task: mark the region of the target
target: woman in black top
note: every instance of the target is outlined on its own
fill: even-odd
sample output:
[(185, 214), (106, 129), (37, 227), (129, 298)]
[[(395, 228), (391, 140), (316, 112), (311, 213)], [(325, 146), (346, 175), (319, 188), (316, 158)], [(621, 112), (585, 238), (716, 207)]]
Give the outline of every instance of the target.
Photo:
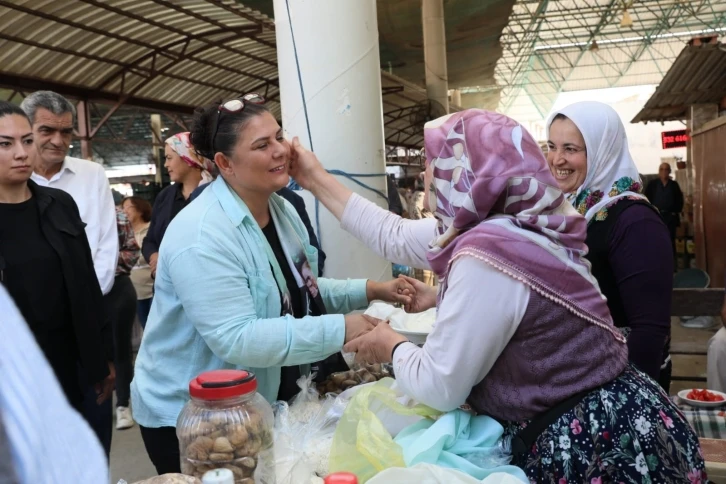
[(174, 135), (166, 140), (165, 153), (165, 166), (174, 185), (170, 185), (162, 190), (157, 197), (154, 203), (150, 225), (146, 237), (143, 242), (142, 251), (144, 257), (148, 262), (151, 269), (151, 276), (155, 277), (159, 249), (165, 232), (171, 221), (192, 199), (192, 192), (202, 184), (206, 184), (213, 180), (210, 171), (213, 165), (211, 161), (197, 154), (189, 140), (189, 133), (185, 132)]
[(548, 123), (548, 159), (551, 170), (561, 189), (569, 195), (574, 206), (587, 220), (587, 258), (591, 264), (591, 270), (607, 302), (614, 323), (628, 338), (629, 360), (641, 370), (660, 383), (665, 390), (669, 390), (672, 365), (669, 353), (673, 261), (667, 229), (657, 211), (641, 193), (641, 184), (637, 168), (628, 148), (627, 137), (621, 120), (611, 106), (593, 101), (584, 101), (567, 106), (553, 113)]
[(95, 382), (99, 404), (111, 396), (114, 384), (112, 333), (103, 313), (101, 291), (94, 269), (89, 245), (78, 209), (71, 196), (60, 190), (39, 186), (30, 180), (32, 166), (29, 156), (34, 147), (29, 119), (21, 109), (7, 102), (0, 102), (0, 280), (14, 300), (53, 369), (70, 403), (78, 409), (83, 401), (77, 373), (79, 363), (83, 366), (91, 382)]

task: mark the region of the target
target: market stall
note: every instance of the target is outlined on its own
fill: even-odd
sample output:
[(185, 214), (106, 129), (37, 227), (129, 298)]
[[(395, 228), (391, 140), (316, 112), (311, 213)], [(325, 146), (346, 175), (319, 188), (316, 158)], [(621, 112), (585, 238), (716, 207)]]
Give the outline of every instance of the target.
[[(350, 370), (332, 374), (317, 383), (312, 375), (305, 375), (298, 380), (299, 392), (290, 402), (267, 403), (256, 391), (257, 383), (253, 373), (242, 370), (219, 370), (203, 373), (189, 383), (190, 400), (179, 416), (177, 426), (183, 475), (166, 475), (142, 482), (148, 484), (202, 483), (207, 484), (316, 484), (340, 482), (324, 478), (343, 472), (351, 472), (358, 483), (410, 482), (435, 483), (509, 483), (528, 482), (522, 470), (509, 464), (511, 459), (508, 440), (503, 437), (503, 428), (495, 419), (462, 409), (444, 413), (418, 403), (398, 389), (390, 365), (358, 363), (353, 354), (343, 354)], [(373, 303), (365, 313), (388, 320), (393, 328), (422, 345), (434, 325), (435, 309), (413, 315), (386, 303)]]

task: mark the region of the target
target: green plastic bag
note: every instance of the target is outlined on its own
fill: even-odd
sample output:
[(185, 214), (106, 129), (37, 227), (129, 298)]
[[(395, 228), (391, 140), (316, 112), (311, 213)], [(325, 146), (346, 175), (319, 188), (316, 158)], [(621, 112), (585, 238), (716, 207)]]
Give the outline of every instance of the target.
[(358, 477), (359, 483), (363, 484), (382, 470), (393, 467), (406, 467), (401, 447), (396, 443), (381, 418), (385, 420), (389, 429), (392, 425), (402, 428), (420, 418), (435, 418), (442, 413), (422, 404), (410, 406), (397, 402), (403, 396), (392, 387), (396, 382), (390, 378), (385, 378), (371, 385), (361, 388), (350, 401), (337, 426), (333, 440), (330, 456), (330, 472), (351, 472)]

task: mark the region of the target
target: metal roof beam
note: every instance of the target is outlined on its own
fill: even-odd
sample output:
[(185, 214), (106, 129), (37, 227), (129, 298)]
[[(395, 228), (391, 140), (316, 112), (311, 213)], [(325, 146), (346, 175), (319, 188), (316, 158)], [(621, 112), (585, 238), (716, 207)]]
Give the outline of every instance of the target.
[(423, 132), (418, 132), (420, 133), (415, 133), (402, 140), (399, 139), (397, 142), (398, 146), (404, 147), (409, 146), (417, 146), (415, 145), (407, 145), (408, 142), (413, 138), (417, 136), (422, 137), (423, 137)]
[(386, 96), (385, 95), (403, 92), (405, 88), (402, 86), (390, 86), (388, 87), (383, 87), (382, 90), (382, 95)]
[[(564, 79), (559, 84), (555, 92), (559, 93), (576, 69), (580, 61), (589, 48), (592, 42), (602, 29), (612, 21), (616, 14), (612, 8), (617, 2), (617, 0), (610, 0), (607, 8), (600, 18), (599, 22), (591, 32), (584, 46), (581, 47), (580, 52), (574, 62), (570, 63), (573, 67), (570, 68), (568, 73), (564, 75)], [(543, 110), (544, 106), (535, 105), (535, 107), (540, 114), (544, 111), (549, 112), (552, 106), (547, 106)], [(505, 105), (505, 110), (509, 108), (514, 100), (512, 96)], [(525, 88), (525, 91), (534, 104), (534, 102), (530, 93)], [(534, 56), (530, 56), (530, 72), (531, 70), (531, 60)], [(529, 76), (529, 71), (525, 78), (527, 80)]]
[[(76, 28), (82, 31), (87, 31), (97, 35), (104, 36), (151, 50), (155, 50), (155, 46), (142, 41), (120, 35), (104, 30), (91, 27), (81, 23), (66, 19), (37, 10), (32, 9), (15, 3), (4, 0), (0, 0), (0, 6), (10, 9), (19, 11), (25, 14), (38, 17), (65, 25)], [(173, 60), (172, 56), (169, 57)]]
[[(34, 78), (9, 74), (0, 72), (0, 86), (30, 92), (38, 90), (50, 90), (75, 99), (85, 99), (105, 103), (115, 103), (119, 101), (119, 96), (113, 93), (91, 89)], [(134, 106), (156, 111), (166, 111), (181, 114), (194, 114), (194, 107), (130, 96), (125, 101), (126, 105)]]
[(261, 27), (258, 23), (252, 26), (232, 27), (227, 27), (211, 32), (207, 32), (193, 36), (189, 36), (188, 32), (176, 28), (167, 24), (160, 23), (148, 18), (142, 17), (122, 9), (107, 4), (98, 0), (77, 0), (84, 3), (130, 18), (139, 22), (157, 27), (161, 29), (181, 35), (187, 38), (198, 40), (209, 44), (213, 44), (222, 49), (263, 63), (276, 66), (275, 62), (248, 53), (242, 50), (236, 49), (225, 45), (221, 42), (217, 42), (206, 39), (205, 36), (214, 35), (224, 32), (228, 32), (257, 41), (253, 33), (261, 33)]
[[(520, 42), (516, 53), (512, 50), (514, 66), (510, 68), (508, 73), (503, 73), (499, 61), (495, 67), (495, 74), (497, 73), (505, 80), (505, 86), (502, 92), (502, 98), (510, 97), (513, 100), (521, 89), (519, 81), (522, 79), (522, 70), (526, 64), (528, 69), (531, 62), (531, 56), (538, 37), (538, 33), (545, 18), (539, 16), (547, 11), (548, 4), (548, 0), (540, 0), (535, 10), (534, 14), (530, 16), (530, 21), (528, 25), (525, 29), (524, 39)], [(510, 35), (517, 36), (510, 29)], [(500, 62), (505, 58), (504, 54)]]
[[(192, 36), (175, 41), (159, 47), (154, 47), (152, 51), (141, 56), (132, 62), (126, 65), (124, 69), (113, 73), (108, 76), (97, 85), (100, 90), (114, 81), (120, 76), (146, 61), (152, 60), (153, 63), (156, 55), (165, 55), (169, 57), (169, 49), (176, 47), (180, 45), (185, 45), (181, 54), (175, 54), (167, 65), (164, 70), (183, 60), (188, 60), (212, 67), (255, 79), (270, 82), (265, 77), (243, 71), (238, 69), (207, 61), (198, 58), (193, 55), (218, 46), (213, 43), (207, 44), (192, 52), (187, 52), (187, 46), (191, 40), (198, 40), (196, 36)], [(212, 33), (208, 32), (200, 35), (212, 35)]]
[(226, 4), (221, 1), (217, 0), (205, 0), (206, 2), (228, 11), (240, 17), (256, 23), (261, 26), (266, 27), (274, 31), (275, 27), (274, 20), (270, 19), (269, 20), (256, 18), (255, 16), (247, 13), (239, 9)]
[[(631, 58), (630, 61), (619, 77), (613, 81), (612, 86), (618, 83), (627, 73), (630, 69), (642, 56), (646, 51), (650, 52), (650, 48), (659, 38), (658, 36), (678, 25), (681, 20), (691, 16), (697, 17), (698, 14), (692, 6), (678, 3), (671, 5), (670, 9), (666, 11), (661, 8), (662, 15), (653, 30), (646, 35), (641, 44)], [(710, 0), (702, 0), (698, 8), (700, 10), (707, 4), (713, 9)], [(726, 16), (726, 14), (716, 21), (716, 26), (710, 28), (720, 28)], [(660, 68), (653, 58), (653, 60), (660, 72)], [(674, 15), (675, 9), (677, 11)]]
[[(59, 47), (43, 44), (9, 35), (0, 32), (0, 39), (22, 44), (37, 48), (96, 61), (122, 67), (128, 71), (146, 78), (151, 78), (154, 74), (152, 70), (141, 66), (130, 67), (127, 65), (118, 61)], [(225, 90), (225, 86), (174, 74), (167, 73), (163, 76), (174, 79), (201, 85), (208, 87)]]
[[(160, 47), (141, 41), (65, 19), (40, 11), (32, 9), (3, 0), (0, 0), (0, 6), (22, 12), (28, 15), (35, 16), (99, 35), (108, 37), (142, 47), (151, 51), (136, 60), (136, 65), (130, 64), (129, 68), (136, 68), (139, 62), (153, 58), (153, 56), (158, 55), (165, 57), (173, 62), (178, 62), (180, 56), (166, 51), (170, 48), (187, 42), (192, 38), (200, 37), (210, 35), (209, 32), (196, 36), (189, 36), (185, 38)], [(195, 62), (249, 77), (264, 79), (264, 77), (255, 75), (225, 66), (189, 56), (181, 56)], [(110, 81), (108, 77), (97, 87), (102, 88)], [(224, 32), (228, 32), (231, 28), (223, 26)]]
[[(152, 2), (165, 7), (214, 25), (224, 29), (229, 29), (229, 27), (220, 22), (204, 16), (174, 3), (164, 0), (149, 0)], [(275, 43), (269, 42), (255, 37), (255, 41), (263, 45), (276, 49)]]
[[(50, 51), (83, 58), (113, 65), (121, 66), (125, 66), (125, 64), (116, 60), (76, 51), (61, 47), (41, 43), (7, 34), (0, 32), (0, 39)], [(137, 75), (150, 75), (151, 71), (147, 68), (141, 67), (136, 68), (142, 73)]]

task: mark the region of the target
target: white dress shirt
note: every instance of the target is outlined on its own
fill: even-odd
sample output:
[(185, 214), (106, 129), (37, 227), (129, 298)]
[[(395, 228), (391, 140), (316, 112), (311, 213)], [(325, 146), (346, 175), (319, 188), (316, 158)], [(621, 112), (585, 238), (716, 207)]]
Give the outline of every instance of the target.
[(115, 207), (108, 179), (102, 166), (94, 162), (70, 157), (66, 157), (59, 172), (49, 180), (34, 172), (31, 179), (39, 185), (63, 190), (72, 196), (78, 207), (81, 218), (86, 225), (85, 229), (91, 250), (95, 271), (104, 295), (112, 289), (119, 252), (119, 246)]
[[(523, 283), (507, 275), (483, 261), (469, 256), (458, 258), (451, 266), (447, 276), (447, 290), (437, 310), (436, 322), (422, 349), (412, 343), (405, 343), (396, 350), (393, 365), (398, 385), (405, 393), (418, 401), (441, 411), (450, 411), (464, 404), (473, 387), (484, 379), (516, 331), (526, 311), (531, 290)], [(406, 220), (381, 208), (355, 193), (347, 203), (340, 226), (387, 260), (421, 269), (430, 269), (427, 257), (429, 242), (435, 238), (436, 219)]]
[(11, 462), (18, 480), (22, 484), (108, 483), (109, 479), (106, 459), (102, 448), (94, 433), (81, 415), (71, 408), (48, 363), (25, 322), (4, 287), (0, 283), (0, 326), (3, 335), (0, 342), (0, 411), (10, 448)]

